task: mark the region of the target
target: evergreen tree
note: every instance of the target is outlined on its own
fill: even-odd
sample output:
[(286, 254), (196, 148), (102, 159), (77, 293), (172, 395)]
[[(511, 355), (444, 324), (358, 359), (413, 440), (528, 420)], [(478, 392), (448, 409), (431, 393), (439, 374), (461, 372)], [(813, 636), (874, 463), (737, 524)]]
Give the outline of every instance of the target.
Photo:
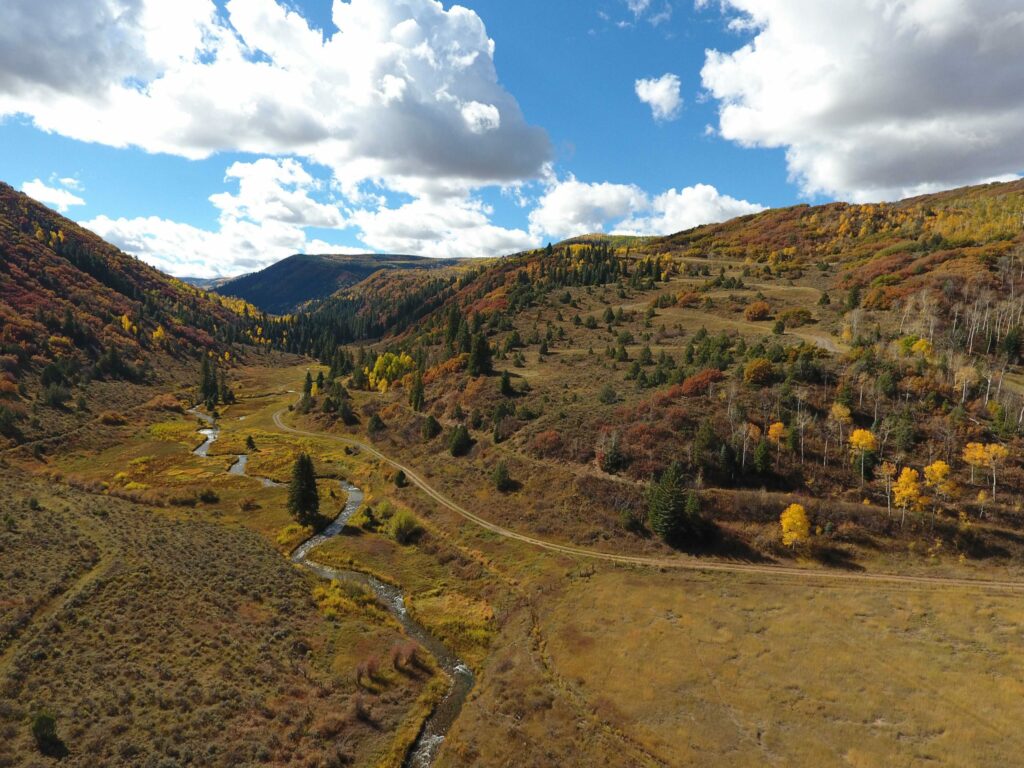
[(500, 389), (500, 394), (505, 397), (511, 397), (515, 395), (515, 391), (512, 386), (511, 379), (509, 372), (506, 370), (501, 374)]
[(442, 429), (441, 425), (433, 415), (429, 415), (423, 424), (422, 433), (425, 440), (431, 440), (436, 437), (441, 433)]
[(209, 356), (204, 356), (201, 364), (199, 393), (201, 401), (211, 410), (216, 406), (218, 401), (219, 389), (216, 372)]
[(453, 457), (459, 457), (467, 454), (472, 446), (472, 440), (468, 430), (465, 425), (459, 424), (453, 429), (448, 442), (449, 451)]
[(311, 458), (305, 453), (300, 453), (294, 464), (289, 490), (287, 506), (290, 513), (297, 522), (302, 525), (316, 526), (319, 521), (319, 499), (316, 484), (315, 469)]
[(685, 529), (686, 500), (685, 482), (681, 465), (674, 461), (662, 474), (658, 481), (653, 483), (648, 492), (648, 519), (652, 530), (666, 541), (676, 541)]
[(760, 474), (764, 474), (768, 472), (771, 466), (771, 457), (769, 444), (766, 440), (761, 440), (756, 447), (754, 455), (754, 464), (756, 471)]
[(492, 359), (490, 346), (485, 336), (481, 333), (474, 336), (472, 340), (468, 368), (470, 375), (474, 377), (490, 374), (492, 370)]
[(415, 375), (409, 391), (409, 405), (415, 411), (421, 411), (424, 403), (424, 383), (422, 373), (418, 370)]
[(305, 397), (309, 397), (312, 393), (313, 381), (312, 376), (308, 370), (306, 373), (304, 384), (303, 393)]
[(506, 462), (502, 461), (497, 464), (492, 474), (492, 479), (498, 491), (504, 493), (512, 490), (514, 484), (509, 474)]

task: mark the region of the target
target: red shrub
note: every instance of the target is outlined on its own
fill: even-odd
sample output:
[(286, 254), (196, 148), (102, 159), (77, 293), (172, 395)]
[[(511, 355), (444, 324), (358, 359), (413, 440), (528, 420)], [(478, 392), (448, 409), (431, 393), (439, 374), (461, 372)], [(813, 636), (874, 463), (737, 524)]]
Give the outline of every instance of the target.
[(723, 372), (717, 369), (707, 369), (687, 378), (682, 384), (680, 388), (680, 393), (685, 397), (693, 397), (705, 395), (708, 393), (712, 384), (723, 380), (725, 376)]

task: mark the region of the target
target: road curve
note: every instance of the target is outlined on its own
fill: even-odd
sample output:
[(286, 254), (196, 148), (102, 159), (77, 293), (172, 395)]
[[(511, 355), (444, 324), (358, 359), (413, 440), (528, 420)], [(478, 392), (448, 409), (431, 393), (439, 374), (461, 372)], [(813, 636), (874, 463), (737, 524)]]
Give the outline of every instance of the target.
[(273, 414), (273, 422), (281, 431), (302, 436), (333, 441), (356, 447), (384, 463), (404, 472), (408, 480), (438, 504), (480, 527), (501, 537), (521, 542), (531, 546), (567, 556), (635, 566), (707, 572), (720, 572), (792, 577), (800, 579), (863, 582), (869, 583), (959, 587), (998, 591), (1024, 592), (1024, 581), (919, 576), (884, 573), (857, 573), (817, 570), (788, 566), (705, 560), (685, 556), (667, 557), (649, 557), (606, 552), (549, 541), (510, 530), (487, 520), (469, 511), (429, 485), (415, 470), (387, 456), (374, 447), (350, 437), (299, 429), (285, 424), (282, 417), (289, 409), (283, 408)]

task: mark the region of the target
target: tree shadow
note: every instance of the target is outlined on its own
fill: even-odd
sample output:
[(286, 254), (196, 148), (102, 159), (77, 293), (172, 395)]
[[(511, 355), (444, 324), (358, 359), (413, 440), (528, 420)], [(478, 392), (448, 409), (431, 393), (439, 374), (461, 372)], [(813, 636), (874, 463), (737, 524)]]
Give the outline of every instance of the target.
[(812, 551), (812, 557), (824, 566), (829, 568), (853, 572), (861, 572), (866, 571), (864, 567), (853, 560), (853, 553), (839, 547), (824, 545), (820, 545), (815, 547)]

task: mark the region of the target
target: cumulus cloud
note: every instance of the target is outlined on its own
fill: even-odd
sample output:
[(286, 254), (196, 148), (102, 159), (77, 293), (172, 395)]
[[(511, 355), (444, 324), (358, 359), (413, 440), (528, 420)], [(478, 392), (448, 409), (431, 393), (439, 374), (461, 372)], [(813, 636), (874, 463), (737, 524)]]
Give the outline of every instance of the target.
[(537, 245), (535, 238), (523, 230), (498, 227), (489, 222), (493, 211), (479, 200), (468, 198), (433, 200), (421, 198), (396, 208), (382, 207), (376, 210), (362, 210), (354, 213), (353, 221), (360, 229), (360, 239), (376, 250), (384, 252), (453, 258), (464, 258), (498, 256), (527, 249)]
[(634, 185), (603, 183), (583, 183), (570, 176), (567, 180), (552, 183), (529, 215), (530, 229), (538, 236), (545, 235), (558, 239), (603, 231), (608, 220), (619, 220), (644, 207), (646, 200), (644, 192)]
[(514, 98), (500, 85), (493, 61), (494, 46), (477, 14), (456, 4), (447, 10), (437, 0), (334, 0), (333, 29), (323, 33), (277, 0), (228, 0), (220, 14), (212, 0), (98, 0), (84, 5), (77, 0), (6, 0), (0, 7), (0, 115), (25, 114), (41, 129), (80, 140), (195, 158), (230, 150), (270, 155), (294, 154), (328, 166), (350, 185), (366, 179), (393, 179), (397, 188), (412, 189), (418, 184), (444, 185), (456, 195), (475, 185), (512, 182), (537, 176), (552, 152), (545, 132), (527, 124)]
[(349, 225), (338, 203), (320, 201), (313, 196), (323, 193), (323, 184), (317, 180), (298, 162), (292, 159), (275, 160), (264, 158), (250, 163), (235, 162), (226, 170), (225, 181), (238, 184), (238, 193), (223, 192), (210, 196), (210, 202), (219, 210), (218, 229), (209, 230), (155, 216), (128, 219), (99, 216), (81, 223), (118, 247), (171, 274), (180, 276), (217, 277), (258, 270), (280, 259), (299, 252), (362, 252), (366, 249), (341, 248), (307, 236), (306, 228), (343, 229)]
[(85, 200), (68, 190), (81, 188), (74, 179), (59, 179), (60, 186), (51, 186), (37, 178), (22, 184), (21, 191), (38, 201), (52, 207), (61, 213), (66, 213), (72, 206), (82, 206), (86, 204)]
[(722, 194), (712, 185), (698, 184), (680, 190), (672, 189), (651, 199), (647, 208), (631, 218), (620, 222), (614, 230), (619, 233), (641, 235), (666, 235), (705, 224), (719, 222), (765, 210), (764, 206)]
[(733, 52), (708, 51), (702, 73), (703, 86), (720, 102), (719, 135), (748, 147), (785, 147), (789, 171), (807, 194), (825, 193), (861, 201), (898, 198), (910, 194), (1015, 175), (1024, 169), (1024, 91), (1019, 74), (1024, 66), (1024, 11), (1017, 0), (849, 0), (722, 0), (726, 12), (736, 13), (731, 26), (751, 32), (754, 39)]
[(635, 81), (635, 92), (640, 101), (650, 106), (654, 119), (661, 121), (674, 120), (679, 114), (682, 106), (681, 87), (681, 81), (677, 75), (668, 72), (659, 78), (645, 79), (639, 79)]
[[(225, 171), (225, 182), (237, 185), (237, 191), (213, 194), (208, 199), (219, 212), (217, 229), (209, 230), (155, 216), (132, 218), (96, 217), (82, 224), (126, 251), (171, 274), (181, 276), (220, 277), (258, 270), (295, 253), (362, 253), (374, 251), (441, 257), (470, 257), (497, 256), (535, 246), (535, 239), (523, 230), (501, 228), (491, 223), (492, 209), (473, 197), (418, 198), (393, 208), (387, 206), (385, 197), (366, 194), (360, 198), (361, 207), (347, 208), (344, 200), (330, 199), (334, 189), (316, 178), (297, 160), (262, 158), (250, 163), (236, 162)], [(366, 247), (342, 247), (308, 237), (307, 228), (354, 231)]]
[(530, 231), (538, 239), (545, 236), (558, 240), (589, 233), (609, 231), (616, 233), (638, 235), (663, 235), (764, 210), (763, 206), (723, 195), (713, 186), (701, 184), (679, 190), (672, 189), (653, 197), (634, 185), (580, 182), (571, 177), (565, 181), (553, 182), (530, 215)]

